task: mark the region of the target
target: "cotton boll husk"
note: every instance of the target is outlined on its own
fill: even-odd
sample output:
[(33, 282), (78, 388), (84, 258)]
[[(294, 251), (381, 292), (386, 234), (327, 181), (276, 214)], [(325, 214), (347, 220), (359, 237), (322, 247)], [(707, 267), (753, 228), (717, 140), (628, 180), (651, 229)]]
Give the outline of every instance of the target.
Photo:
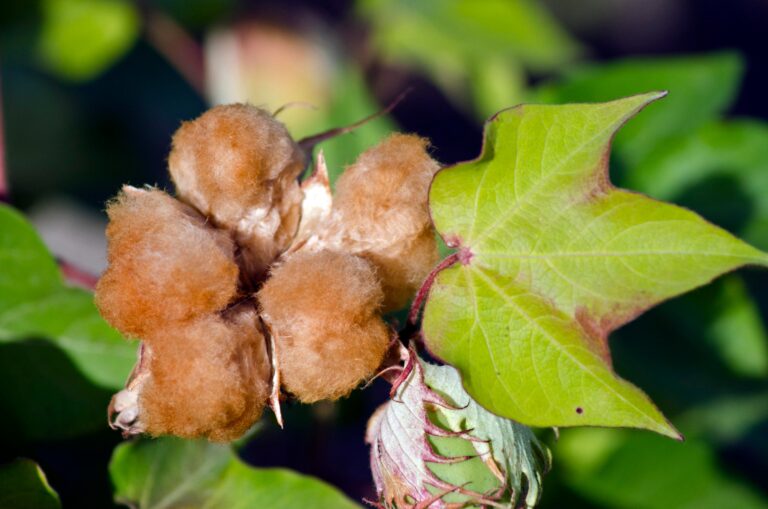
[(139, 396), (139, 414), (147, 432), (153, 435), (169, 434), (187, 438), (204, 437), (217, 442), (231, 441), (243, 435), (262, 415), (269, 393), (270, 367), (264, 338), (257, 324), (258, 317), (253, 309), (244, 309), (222, 318), (217, 315), (210, 315), (182, 324), (175, 324), (154, 332), (146, 340), (151, 346), (150, 374)]
[(243, 263), (248, 272), (257, 274), (264, 271), (273, 259), (289, 245), (298, 225), (302, 195), (297, 179), (304, 167), (304, 154), (283, 125), (267, 112), (251, 105), (234, 104), (214, 107), (193, 121), (184, 122), (174, 135), (169, 160), (169, 170), (180, 198), (195, 207), (219, 226), (235, 232), (237, 241), (242, 249)]
[(437, 261), (438, 253), (428, 209), (428, 191), (430, 183), (439, 166), (426, 152), (428, 141), (415, 135), (394, 134), (376, 146), (363, 153), (354, 164), (346, 170), (337, 182), (331, 221), (325, 231), (321, 233), (322, 245), (348, 251), (365, 257), (375, 264), (385, 290), (384, 311), (390, 311), (404, 306)]
[(184, 320), (222, 309), (237, 295), (238, 268), (234, 260), (234, 245), (229, 236), (208, 226), (198, 213), (157, 189), (138, 189), (126, 186), (107, 209), (110, 220), (107, 230), (109, 266), (96, 286), (95, 298), (98, 308), (109, 323), (128, 336), (141, 337), (169, 322)]
[(364, 380), (372, 376), (382, 361), (390, 341), (389, 330), (380, 317), (379, 312), (383, 296), (375, 271), (369, 262), (357, 256), (332, 251), (300, 252), (293, 255), (274, 271), (258, 294), (262, 315), (274, 339), (281, 380), (284, 387), (304, 403), (345, 396)]

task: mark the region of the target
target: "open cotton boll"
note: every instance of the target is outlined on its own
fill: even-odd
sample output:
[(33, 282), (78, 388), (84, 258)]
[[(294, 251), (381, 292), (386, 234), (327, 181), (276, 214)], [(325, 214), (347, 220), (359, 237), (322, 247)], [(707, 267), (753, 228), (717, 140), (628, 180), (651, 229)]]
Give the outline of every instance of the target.
[(154, 332), (147, 340), (152, 351), (149, 363), (149, 376), (139, 394), (139, 418), (147, 432), (153, 435), (170, 434), (187, 438), (203, 437), (220, 442), (231, 441), (243, 435), (262, 415), (268, 397), (271, 370), (264, 338), (257, 325), (258, 317), (253, 309), (244, 308), (222, 318), (217, 315), (209, 315), (184, 324), (176, 324)]
[(297, 179), (305, 165), (304, 154), (283, 125), (267, 112), (251, 105), (234, 104), (214, 107), (192, 121), (184, 122), (174, 135), (169, 160), (169, 170), (180, 198), (191, 204), (221, 227), (235, 232), (237, 241), (242, 249), (243, 263), (248, 272), (256, 274), (264, 272), (271, 261), (290, 244), (298, 224), (302, 195)]
[(382, 293), (375, 271), (369, 262), (357, 256), (329, 251), (300, 252), (291, 256), (274, 271), (258, 294), (262, 317), (273, 335), (282, 385), (304, 403), (326, 399), (336, 399), (349, 393), (364, 380), (372, 376), (381, 363), (390, 341), (389, 330), (379, 315)]
[(428, 192), (430, 183), (439, 166), (426, 152), (428, 141), (415, 135), (394, 134), (361, 155), (356, 162), (345, 171), (337, 182), (331, 221), (326, 231), (321, 235), (325, 245), (362, 255), (374, 263), (382, 280), (385, 292), (384, 311), (403, 308), (439, 258), (428, 209)]
[(238, 268), (234, 260), (234, 246), (229, 236), (208, 226), (198, 213), (158, 189), (138, 189), (126, 186), (107, 209), (110, 220), (107, 230), (108, 248), (108, 267), (96, 286), (95, 298), (98, 308), (108, 322), (128, 336), (141, 337), (169, 322), (184, 320), (223, 309), (237, 294)]

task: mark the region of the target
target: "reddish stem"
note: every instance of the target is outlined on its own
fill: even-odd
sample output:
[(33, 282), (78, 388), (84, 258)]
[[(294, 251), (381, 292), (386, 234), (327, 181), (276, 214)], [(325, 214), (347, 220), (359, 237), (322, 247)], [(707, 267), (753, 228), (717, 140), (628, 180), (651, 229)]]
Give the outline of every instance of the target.
[(206, 97), (204, 57), (202, 48), (192, 36), (170, 17), (150, 7), (145, 12), (144, 19), (146, 39), (170, 64), (202, 97)]
[(408, 316), (408, 323), (413, 325), (417, 322), (420, 310), (438, 274), (443, 270), (462, 260), (462, 256), (461, 251), (457, 251), (444, 259), (431, 271), (422, 284), (417, 293), (412, 303)]
[(98, 281), (98, 277), (77, 267), (70, 263), (64, 260), (58, 259), (57, 261), (64, 277), (67, 282), (89, 290), (94, 290)]

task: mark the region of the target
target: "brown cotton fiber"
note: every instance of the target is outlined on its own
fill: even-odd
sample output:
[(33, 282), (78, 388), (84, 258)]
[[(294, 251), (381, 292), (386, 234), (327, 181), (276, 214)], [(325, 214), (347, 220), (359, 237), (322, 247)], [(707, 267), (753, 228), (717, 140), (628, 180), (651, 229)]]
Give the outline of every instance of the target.
[(248, 428), (260, 418), (269, 395), (270, 368), (264, 339), (256, 323), (258, 319), (253, 309), (236, 312), (233, 316), (221, 318), (217, 315), (211, 315), (180, 325), (174, 325), (155, 332), (147, 340), (151, 346), (150, 374), (139, 396), (139, 413), (148, 433), (155, 435), (169, 434), (187, 438), (204, 437), (217, 442), (231, 441), (243, 435)]
[(222, 309), (235, 297), (237, 291), (238, 269), (233, 257), (234, 245), (227, 235), (208, 226), (196, 212), (159, 190), (153, 189), (138, 189), (126, 186), (107, 209), (110, 221), (107, 228), (108, 248), (108, 268), (97, 284), (95, 297), (97, 306), (109, 323), (128, 336), (144, 338), (148, 333), (170, 322), (184, 320)]
[(189, 203), (220, 226), (236, 232), (237, 240), (244, 250), (245, 264), (251, 271), (263, 270), (276, 255), (287, 247), (298, 225), (302, 195), (297, 179), (304, 167), (304, 155), (282, 124), (266, 111), (247, 104), (232, 104), (213, 107), (195, 120), (183, 123), (174, 135), (169, 160), (169, 169), (180, 198)]
[(326, 243), (366, 257), (376, 265), (385, 290), (384, 309), (388, 311), (404, 306), (437, 261), (438, 253), (428, 209), (428, 191), (430, 183), (439, 166), (426, 152), (428, 141), (415, 135), (394, 134), (376, 146), (363, 153), (354, 164), (345, 171), (336, 184), (332, 221), (325, 235)]
[(367, 261), (357, 256), (329, 251), (295, 253), (275, 270), (258, 295), (262, 316), (275, 340), (278, 365), (283, 386), (304, 403), (327, 399), (336, 399), (347, 394), (364, 380), (372, 376), (382, 360), (389, 343), (389, 330), (379, 316), (380, 304), (383, 296), (374, 270)]

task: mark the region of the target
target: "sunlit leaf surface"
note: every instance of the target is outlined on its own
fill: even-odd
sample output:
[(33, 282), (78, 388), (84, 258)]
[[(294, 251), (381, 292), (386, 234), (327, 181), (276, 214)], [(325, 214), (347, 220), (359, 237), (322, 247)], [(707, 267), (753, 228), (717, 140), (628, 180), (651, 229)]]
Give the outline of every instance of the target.
[(489, 410), (532, 426), (600, 425), (647, 428), (670, 436), (679, 435), (641, 391), (613, 373), (607, 341), (610, 332), (659, 302), (704, 284), (720, 274), (746, 264), (768, 264), (768, 256), (689, 211), (611, 186), (606, 172), (611, 138), (625, 121), (662, 94), (652, 93), (606, 103), (557, 106), (523, 106), (502, 112), (488, 122), (483, 152), (477, 160), (445, 169), (437, 175), (429, 197), (436, 228), (458, 252), (459, 263), (439, 274), (424, 311), (424, 336), (430, 350), (461, 371), (467, 391)]

